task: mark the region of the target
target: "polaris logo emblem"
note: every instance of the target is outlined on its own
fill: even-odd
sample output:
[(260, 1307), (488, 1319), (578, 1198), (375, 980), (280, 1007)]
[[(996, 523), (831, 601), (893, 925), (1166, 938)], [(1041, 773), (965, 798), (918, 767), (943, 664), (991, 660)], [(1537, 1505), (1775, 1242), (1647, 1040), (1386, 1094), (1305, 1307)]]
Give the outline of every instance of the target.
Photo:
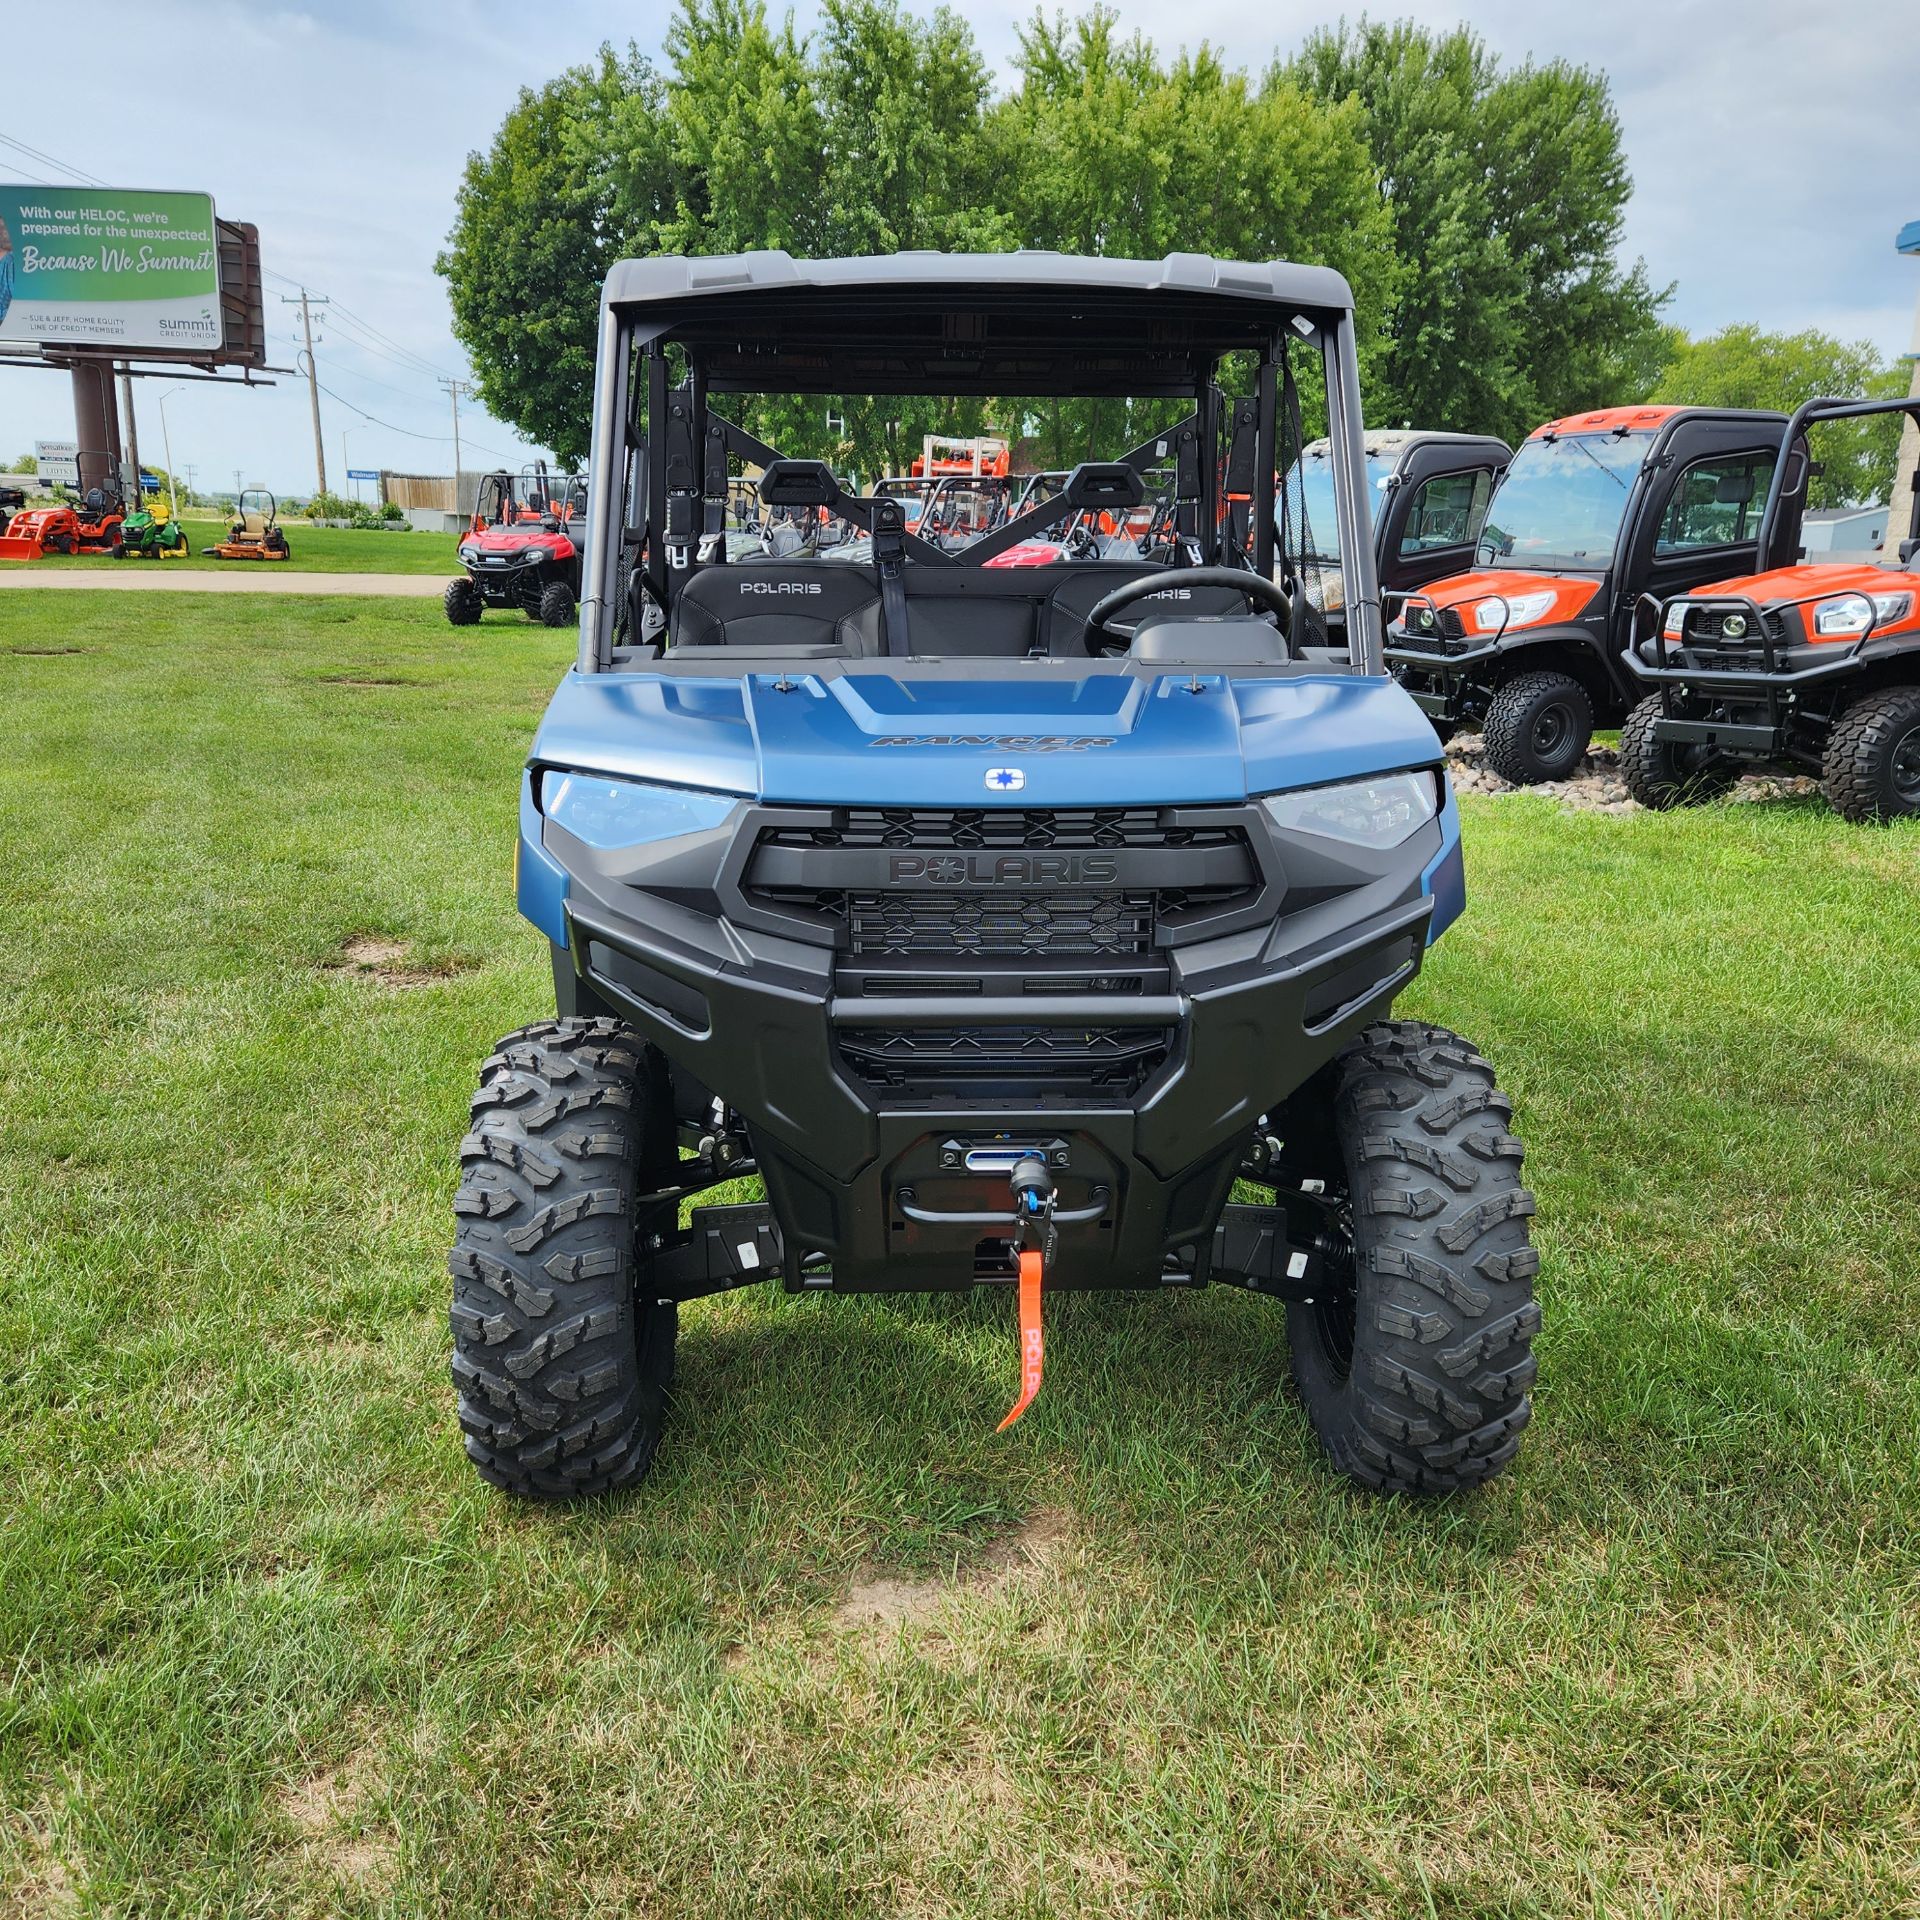
[(744, 581), (739, 583), (739, 590), (742, 594), (818, 596), (824, 591), (820, 582)]
[[(1115, 744), (1113, 736), (973, 735), (920, 735), (916, 736), (877, 736), (868, 743), (871, 747), (882, 748), (966, 747), (1037, 753), (1077, 752), (1110, 747)], [(1002, 772), (1020, 773), (1017, 769), (990, 769), (986, 778), (989, 786), (998, 786), (995, 775)]]
[(984, 784), (988, 789), (998, 791), (1009, 791), (1023, 789), (1025, 782), (1024, 771), (1016, 767), (1000, 767), (987, 770), (984, 776)]
[(1160, 590), (1146, 596), (1147, 599), (1159, 601), (1191, 601), (1192, 591), (1186, 588), (1169, 588)]
[(889, 881), (895, 883), (917, 881), (938, 886), (973, 885), (977, 886), (1058, 884), (1084, 885), (1116, 881), (1119, 861), (1113, 855), (1049, 854), (938, 854), (896, 855), (889, 859)]

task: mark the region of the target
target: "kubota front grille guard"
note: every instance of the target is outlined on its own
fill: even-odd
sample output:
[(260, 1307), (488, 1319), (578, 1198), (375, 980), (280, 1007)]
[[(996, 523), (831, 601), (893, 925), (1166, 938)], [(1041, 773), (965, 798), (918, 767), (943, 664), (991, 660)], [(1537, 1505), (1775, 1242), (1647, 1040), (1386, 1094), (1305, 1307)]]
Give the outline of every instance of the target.
[[(1816, 683), (1850, 669), (1872, 637), (1879, 615), (1870, 595), (1858, 594), (1869, 606), (1869, 625), (1848, 643), (1820, 642), (1823, 649), (1832, 647), (1832, 657), (1797, 665), (1789, 659), (1794, 649), (1815, 643), (1775, 637), (1759, 605), (1749, 597), (1736, 595), (1684, 596), (1664, 603), (1649, 592), (1636, 599), (1630, 642), (1622, 658), (1639, 679), (1661, 685), (1679, 682), (1705, 687), (1750, 688), (1757, 680), (1798, 685)], [(1685, 626), (1677, 643), (1665, 633), (1665, 616), (1672, 605), (1683, 603), (1687, 612), (1737, 613), (1747, 619), (1758, 659), (1746, 666), (1700, 665), (1688, 662)], [(1768, 610), (1776, 614), (1847, 596), (1825, 589), (1773, 604)], [(1647, 663), (1641, 651), (1649, 638), (1654, 643), (1655, 663)]]
[[(1494, 652), (1507, 632), (1511, 616), (1511, 607), (1505, 596), (1500, 596), (1503, 611), (1499, 626), (1491, 631), (1477, 630), (1478, 645), (1450, 647), (1440, 624), (1443, 611), (1427, 593), (1410, 591), (1389, 597), (1389, 632), (1395, 619), (1400, 622), (1399, 633), (1410, 642), (1414, 631), (1405, 624), (1404, 615), (1416, 605), (1426, 606), (1434, 615), (1433, 633), (1443, 655), (1451, 661), (1478, 659)], [(1468, 638), (1465, 615), (1460, 620), (1462, 642)], [(1397, 608), (1390, 604), (1396, 600)]]

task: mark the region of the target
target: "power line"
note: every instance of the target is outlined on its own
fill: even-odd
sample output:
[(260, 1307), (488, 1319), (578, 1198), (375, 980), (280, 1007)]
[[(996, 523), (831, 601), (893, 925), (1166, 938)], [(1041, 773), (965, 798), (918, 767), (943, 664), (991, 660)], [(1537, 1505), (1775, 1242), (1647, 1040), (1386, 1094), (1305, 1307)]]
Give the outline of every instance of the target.
[[(320, 391), (363, 420), (404, 437), (441, 444), (449, 444), (451, 437), (421, 432), (401, 427), (372, 415), (321, 383)], [(463, 436), (463, 443), (503, 459), (517, 457), (487, 444), (473, 440), (470, 436)]]
[[(0, 142), (58, 171), (72, 175), (83, 183), (104, 188), (107, 183), (86, 172), (11, 135), (0, 133)], [(38, 184), (53, 184), (44, 180)]]

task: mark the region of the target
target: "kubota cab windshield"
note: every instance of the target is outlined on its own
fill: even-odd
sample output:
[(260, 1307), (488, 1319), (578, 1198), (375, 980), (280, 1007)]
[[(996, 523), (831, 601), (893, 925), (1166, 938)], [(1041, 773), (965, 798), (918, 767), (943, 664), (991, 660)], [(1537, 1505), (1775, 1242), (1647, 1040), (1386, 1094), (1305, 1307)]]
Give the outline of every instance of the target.
[(1598, 570), (1610, 561), (1640, 468), (1655, 436), (1635, 431), (1533, 437), (1522, 445), (1496, 490), (1476, 548), (1476, 561), (1482, 565), (1520, 565), (1543, 569)]

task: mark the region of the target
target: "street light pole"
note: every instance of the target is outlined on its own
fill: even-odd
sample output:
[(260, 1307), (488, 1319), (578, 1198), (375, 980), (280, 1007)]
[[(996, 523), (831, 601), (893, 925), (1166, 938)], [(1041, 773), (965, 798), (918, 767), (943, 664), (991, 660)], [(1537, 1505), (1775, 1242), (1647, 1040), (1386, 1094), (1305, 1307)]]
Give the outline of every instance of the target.
[(177, 387), (163, 392), (158, 396), (157, 404), (163, 431), (163, 446), (167, 466), (169, 501), (169, 518), (178, 526), (178, 511), (175, 472), (170, 445), (170, 435), (166, 413), (166, 399), (185, 389)]

